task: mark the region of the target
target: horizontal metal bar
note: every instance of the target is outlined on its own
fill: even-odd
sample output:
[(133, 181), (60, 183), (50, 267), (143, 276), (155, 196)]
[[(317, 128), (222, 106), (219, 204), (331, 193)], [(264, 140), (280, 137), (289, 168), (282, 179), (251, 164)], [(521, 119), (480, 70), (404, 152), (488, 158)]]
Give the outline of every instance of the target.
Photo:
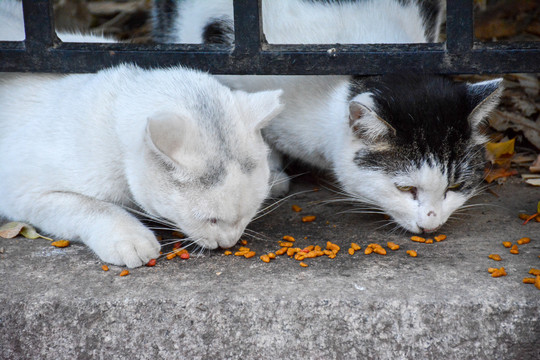
[(446, 74), (491, 73), (540, 72), (540, 42), (502, 44), (498, 43), (477, 43), (471, 51), (455, 54), (446, 52), (443, 44), (419, 44), (333, 45), (265, 45), (262, 51), (255, 54), (242, 55), (225, 46), (187, 45), (86, 44), (65, 43), (55, 48), (48, 49), (37, 57), (24, 51), (17, 43), (0, 43), (0, 71), (26, 71), (71, 73), (94, 72), (102, 68), (122, 63), (135, 63), (143, 67), (158, 67), (182, 65), (199, 69), (217, 74), (257, 74), (261, 75), (298, 74), (320, 75), (341, 74), (373, 75), (391, 72), (420, 72)]

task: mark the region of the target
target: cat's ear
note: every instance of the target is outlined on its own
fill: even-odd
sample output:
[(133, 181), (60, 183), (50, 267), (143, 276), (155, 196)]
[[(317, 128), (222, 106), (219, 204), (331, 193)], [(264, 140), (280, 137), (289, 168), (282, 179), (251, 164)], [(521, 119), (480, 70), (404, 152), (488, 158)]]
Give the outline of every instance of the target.
[(473, 109), (469, 116), (469, 121), (473, 129), (476, 130), (481, 123), (498, 104), (503, 91), (502, 80), (502, 77), (494, 80), (484, 81), (479, 83), (467, 84), (467, 92), (469, 101)]
[(373, 110), (374, 106), (371, 93), (363, 93), (354, 97), (349, 103), (349, 125), (354, 135), (362, 139), (372, 141), (387, 135), (396, 135), (396, 130), (386, 121)]
[(253, 124), (255, 129), (261, 129), (265, 126), (283, 110), (284, 104), (281, 102), (282, 90), (273, 90), (269, 91), (265, 91), (253, 93), (248, 93), (241, 91), (234, 91), (240, 101), (247, 107), (252, 115), (250, 120)]
[(177, 115), (172, 113), (159, 113), (152, 116), (147, 119), (146, 135), (146, 142), (151, 146), (153, 146), (162, 153), (170, 157), (174, 157), (174, 155), (184, 147), (191, 137), (190, 134), (192, 131), (189, 122)]

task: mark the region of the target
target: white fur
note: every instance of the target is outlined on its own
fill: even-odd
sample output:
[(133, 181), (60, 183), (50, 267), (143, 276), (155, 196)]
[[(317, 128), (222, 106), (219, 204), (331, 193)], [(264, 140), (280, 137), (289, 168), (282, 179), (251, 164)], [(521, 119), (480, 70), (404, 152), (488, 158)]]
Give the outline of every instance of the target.
[[(268, 193), (269, 170), (267, 160), (267, 149), (259, 130), (281, 109), (279, 91), (253, 94), (230, 90), (206, 74), (181, 68), (162, 70), (143, 70), (133, 66), (120, 66), (94, 74), (72, 75), (0, 74), (0, 199), (0, 214), (8, 218), (27, 221), (58, 237), (81, 239), (105, 262), (136, 267), (158, 256), (160, 247), (153, 234), (123, 208), (138, 205), (148, 213), (171, 221), (198, 243), (209, 248), (233, 246)], [(207, 165), (221, 161), (223, 179), (208, 188), (199, 184), (207, 172)], [(248, 174), (240, 165), (249, 158), (254, 166)]]
[[(349, 107), (355, 105), (348, 102), (349, 76), (219, 76), (220, 80), (229, 86), (250, 91), (282, 88), (284, 92), (285, 110), (264, 131), (265, 137), (274, 148), (288, 155), (302, 160), (314, 166), (332, 170), (345, 191), (357, 198), (383, 210), (394, 218), (396, 223), (412, 232), (431, 231), (440, 227), (456, 209), (468, 199), (458, 192), (447, 192), (447, 180), (441, 169), (430, 167), (426, 164), (418, 169), (413, 169), (396, 179), (382, 173), (359, 168), (353, 161), (356, 153), (369, 148), (380, 148), (387, 145), (375, 139), (391, 130), (377, 115), (369, 93), (361, 94), (352, 100), (364, 105), (367, 110), (364, 117), (357, 119), (352, 129), (349, 125)], [(332, 3), (312, 2), (297, 0), (262, 0), (263, 31), (268, 42), (281, 44), (342, 43), (427, 43), (422, 17), (416, 4), (401, 5), (395, 0), (382, 0)], [(232, 19), (232, 0), (184, 0), (177, 15), (176, 41), (188, 43), (201, 43), (202, 28), (212, 19), (227, 15)], [(488, 113), (497, 101), (488, 101), (488, 106), (482, 107), (471, 121), (474, 125)], [(398, 182), (405, 186), (415, 186), (419, 190), (416, 201), (410, 194), (397, 189)], [(363, 141), (353, 134), (354, 129), (360, 127), (364, 132)], [(271, 163), (272, 170), (279, 171), (281, 167)], [(435, 38), (438, 38), (438, 25), (435, 31)], [(442, 20), (441, 12), (438, 17), (439, 24)]]
[[(24, 18), (23, 20), (22, 2), (15, 0), (0, 0), (0, 41), (25, 41)], [(106, 43), (115, 42), (115, 40), (96, 34), (85, 34), (62, 32), (57, 32), (57, 36), (64, 42), (76, 42), (99, 43)]]

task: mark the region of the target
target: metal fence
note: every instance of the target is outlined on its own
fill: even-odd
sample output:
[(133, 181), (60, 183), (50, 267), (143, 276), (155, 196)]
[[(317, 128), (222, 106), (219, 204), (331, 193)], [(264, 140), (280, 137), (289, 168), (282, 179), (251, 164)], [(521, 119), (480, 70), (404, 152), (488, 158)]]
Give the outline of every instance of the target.
[(63, 43), (55, 36), (53, 15), (52, 0), (23, 0), (26, 40), (21, 42), (0, 42), (0, 71), (11, 72), (50, 72), (73, 73), (94, 72), (102, 68), (125, 62), (135, 63), (143, 67), (169, 66), (180, 64), (218, 74), (347, 74), (372, 75), (393, 72), (419, 72), (447, 74), (540, 72), (540, 42), (483, 43), (474, 41), (473, 28), (473, 0), (448, 0), (446, 24), (447, 41), (443, 43), (421, 44), (382, 44), (270, 45), (264, 41), (261, 28), (261, 0), (234, 0), (235, 43), (233, 47), (221, 45), (165, 44), (125, 44)]

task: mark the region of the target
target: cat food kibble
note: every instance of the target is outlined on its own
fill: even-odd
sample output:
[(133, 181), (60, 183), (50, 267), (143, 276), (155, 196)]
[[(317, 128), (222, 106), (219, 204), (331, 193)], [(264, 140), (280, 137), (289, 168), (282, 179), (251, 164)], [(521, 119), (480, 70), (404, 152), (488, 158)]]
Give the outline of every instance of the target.
[(406, 253), (412, 257), (417, 257), (417, 252), (414, 250), (407, 250)]
[(428, 244), (433, 244), (433, 239), (426, 239), (425, 243)]
[(412, 236), (410, 239), (413, 241), (418, 242), (425, 243), (426, 239), (422, 237), (416, 236)]
[(300, 266), (304, 267), (308, 267), (308, 264), (304, 263), (305, 262), (300, 262)]
[(389, 249), (394, 251), (399, 249), (400, 248), (399, 245), (396, 244), (392, 242), (387, 242), (387, 246)]
[(351, 242), (351, 248), (355, 250), (356, 251), (361, 250), (361, 248), (358, 244), (353, 242), (352, 244)]
[(372, 253), (373, 252), (373, 248), (369, 247), (367, 247), (364, 252), (366, 256), (367, 255), (368, 255)]
[(261, 255), (260, 258), (263, 262), (268, 263), (270, 262), (270, 257), (267, 255)]
[(250, 258), (256, 255), (257, 254), (253, 251), (249, 251), (245, 253), (244, 256), (246, 258)]
[(148, 267), (152, 267), (156, 265), (156, 259), (150, 259), (148, 263), (145, 265)]
[(503, 242), (502, 245), (506, 248), (510, 248), (512, 247), (512, 243), (507, 241)]
[(276, 254), (271, 252), (266, 255), (271, 259), (275, 259), (276, 258)]
[(71, 243), (67, 240), (58, 240), (53, 242), (52, 241), (51, 245), (59, 248), (63, 248), (69, 246), (70, 244)]
[(536, 279), (537, 278), (523, 278), (522, 281), (523, 283), (528, 284), (534, 284)]
[(274, 253), (277, 255), (282, 255), (286, 253), (288, 249), (289, 248), (283, 247), (281, 248)]
[(176, 253), (173, 252), (168, 254), (167, 253), (166, 257), (169, 261), (170, 260), (177, 256)]
[(282, 239), (288, 242), (295, 242), (295, 238), (291, 236), (288, 235), (284, 235)]
[(190, 256), (188, 252), (187, 251), (185, 252), (180, 254), (179, 257), (184, 260), (186, 260), (190, 258)]
[(106, 265), (102, 265), (102, 270), (105, 271), (109, 271), (109, 267)]
[(352, 247), (348, 249), (348, 253), (351, 255), (354, 255), (355, 251)]
[(240, 239), (240, 244), (244, 246), (248, 244), (247, 240), (243, 239), (241, 241)]
[(497, 270), (499, 269), (495, 268), (488, 268), (488, 272), (491, 274)]
[(540, 275), (537, 275), (535, 281), (534, 285), (535, 285), (536, 288), (540, 290)]
[(499, 256), (501, 255), (495, 254), (491, 254), (487, 257), (496, 261), (500, 261), (503, 259)]
[(517, 242), (518, 245), (528, 244), (531, 240), (530, 238), (526, 237), (519, 239)]
[(310, 215), (311, 216), (306, 216), (302, 217), (302, 222), (313, 222), (316, 218), (316, 216)]
[(118, 275), (121, 276), (125, 276), (129, 275), (129, 271), (127, 270), (122, 270), (120, 274)]
[(536, 276), (540, 275), (540, 269), (532, 268), (531, 268), (528, 273)]
[(492, 278), (493, 277), (497, 277), (506, 276), (507, 274), (504, 267), (500, 267), (502, 268), (497, 269), (491, 273)]
[(441, 235), (443, 234), (436, 236), (434, 238), (436, 242), (444, 241), (447, 237), (446, 235)]
[(224, 255), (228, 256), (231, 255), (232, 255), (232, 251), (228, 250), (227, 249), (224, 253)]
[(515, 254), (519, 254), (518, 246), (515, 243), (510, 250), (510, 253)]
[(300, 206), (296, 205), (292, 205), (292, 209), (294, 212), (298, 212), (302, 211), (302, 208)]
[(293, 243), (291, 242), (285, 242), (283, 241), (278, 244), (282, 247), (292, 247), (293, 245)]

